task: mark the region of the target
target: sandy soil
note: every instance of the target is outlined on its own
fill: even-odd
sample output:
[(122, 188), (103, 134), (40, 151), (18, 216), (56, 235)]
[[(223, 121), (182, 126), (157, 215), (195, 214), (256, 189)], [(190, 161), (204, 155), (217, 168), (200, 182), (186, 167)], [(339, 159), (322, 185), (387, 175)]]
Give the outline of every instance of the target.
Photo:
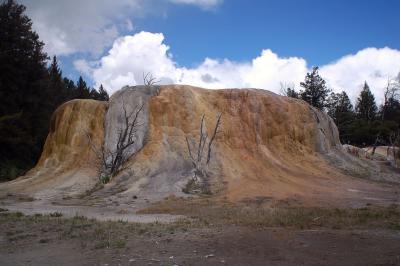
[(54, 232), (58, 227), (50, 228), (43, 224), (39, 226), (30, 226), (22, 228), (17, 227), (13, 230), (20, 230), (19, 234), (30, 232), (28, 236), (11, 240), (4, 228), (0, 229), (0, 265), (7, 265), (400, 265), (400, 233), (391, 231), (303, 230), (292, 230), (276, 228), (261, 229), (257, 230), (244, 227), (207, 228), (173, 232), (156, 235), (138, 234), (127, 232), (122, 233), (125, 239), (124, 246), (100, 247), (89, 240), (78, 238), (61, 238)]
[[(149, 205), (146, 200), (135, 199), (136, 204), (127, 205), (116, 202), (105, 207), (102, 202), (94, 206), (84, 206), (83, 201), (77, 206), (71, 204), (79, 202), (73, 199), (65, 201), (64, 205), (44, 201), (20, 202), (13, 198), (3, 200), (0, 210), (0, 265), (396, 265), (400, 265), (400, 209), (394, 205), (386, 208), (378, 205), (358, 210), (351, 209), (341, 212), (337, 209), (297, 209), (280, 212), (262, 212), (263, 201), (242, 203), (241, 208), (236, 205), (219, 205), (212, 199), (189, 199), (175, 198), (165, 201), (166, 205), (155, 204), (144, 214), (135, 214), (136, 210)], [(166, 214), (152, 214), (151, 208), (164, 209)], [(21, 211), (29, 216), (10, 212)], [(270, 214), (281, 221), (268, 218)], [(95, 219), (89, 220), (80, 215)], [(38, 213), (49, 214), (45, 216)]]

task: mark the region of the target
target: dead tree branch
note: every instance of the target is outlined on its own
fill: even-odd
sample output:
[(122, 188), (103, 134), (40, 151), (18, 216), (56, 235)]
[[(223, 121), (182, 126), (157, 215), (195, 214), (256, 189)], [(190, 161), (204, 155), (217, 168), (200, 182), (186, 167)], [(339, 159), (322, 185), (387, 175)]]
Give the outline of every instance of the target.
[[(381, 126), (383, 126), (386, 118), (386, 113), (390, 104), (391, 101), (396, 100), (400, 97), (400, 81), (395, 79), (388, 79), (387, 84), (385, 88), (384, 95), (384, 102), (382, 106), (380, 121)], [(396, 132), (391, 132), (389, 136), (389, 141), (384, 141), (381, 137), (383, 133), (382, 130), (379, 130), (376, 136), (374, 144), (373, 143), (372, 158), (374, 155), (378, 144), (380, 141), (383, 145), (392, 146), (392, 138), (391, 134), (396, 134)]]
[(147, 72), (145, 75), (143, 72), (143, 84), (146, 86), (151, 86), (155, 85), (161, 81), (159, 80), (153, 76), (150, 72)]
[[(210, 161), (211, 157), (212, 146), (214, 142), (219, 131), (220, 126), (221, 122), (221, 114), (217, 114), (217, 121), (210, 139), (209, 140), (205, 124), (205, 115), (203, 114), (201, 118), (200, 124), (199, 137), (197, 145), (192, 146), (188, 137), (186, 137), (186, 141), (188, 152), (194, 168), (194, 175), (192, 179), (187, 183), (192, 185), (196, 182), (199, 182), (201, 184), (196, 184), (200, 186), (201, 192), (209, 192), (208, 187), (208, 176), (207, 167)], [(195, 151), (197, 156), (195, 158), (193, 151), (193, 147), (197, 147), (197, 151)], [(191, 189), (186, 189), (187, 192)], [(207, 147), (206, 152), (205, 149), (206, 145)]]
[(123, 167), (129, 158), (127, 151), (136, 141), (136, 134), (138, 129), (143, 125), (139, 123), (139, 114), (143, 111), (144, 103), (134, 108), (132, 106), (128, 112), (126, 103), (123, 100), (122, 104), (123, 114), (123, 124), (117, 131), (117, 137), (116, 146), (111, 149), (108, 147), (103, 146), (99, 148), (94, 144), (90, 135), (87, 131), (86, 134), (90, 146), (100, 163), (98, 167), (99, 177), (101, 182), (106, 183), (115, 175), (124, 169)]
[(391, 149), (393, 159), (392, 165), (397, 168), (398, 164), (400, 148), (400, 130), (396, 131), (398, 132), (392, 132), (390, 135), (389, 140), (390, 146), (388, 146), (387, 155), (387, 157), (389, 157), (389, 153)]
[(149, 72), (145, 74), (143, 72), (143, 82), (144, 86), (149, 87), (153, 87), (154, 85), (155, 93), (154, 91), (155, 96), (158, 96), (160, 93), (160, 87), (155, 85), (160, 82), (160, 80), (156, 78)]
[(215, 125), (213, 134), (208, 144), (208, 146), (207, 159), (206, 164), (209, 164), (211, 156), (211, 150), (213, 142), (214, 141), (216, 136), (219, 132), (219, 125), (220, 127), (221, 118), (222, 114), (218, 114), (217, 119), (216, 125)]

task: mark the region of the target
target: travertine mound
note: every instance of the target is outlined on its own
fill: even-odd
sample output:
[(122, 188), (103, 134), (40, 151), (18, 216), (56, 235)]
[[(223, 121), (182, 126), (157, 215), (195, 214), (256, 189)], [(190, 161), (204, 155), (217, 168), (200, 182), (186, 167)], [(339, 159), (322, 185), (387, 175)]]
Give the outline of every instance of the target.
[(82, 193), (87, 189), (95, 185), (97, 181), (96, 172), (96, 156), (88, 142), (88, 134), (91, 137), (93, 144), (99, 147), (103, 144), (104, 134), (104, 117), (107, 107), (107, 103), (91, 100), (73, 100), (62, 105), (56, 110), (52, 117), (48, 136), (45, 143), (42, 154), (36, 166), (24, 176), (14, 181), (3, 184), (0, 188), (0, 192), (15, 193), (26, 193), (43, 198), (58, 196), (66, 194), (71, 195)]
[(77, 100), (66, 103), (55, 112), (50, 131), (42, 156), (36, 167), (26, 176), (0, 187), (0, 192), (12, 190), (30, 193), (37, 197), (64, 196), (83, 192), (92, 188), (97, 181), (96, 160), (86, 135), (90, 134), (94, 144), (112, 149), (116, 144), (116, 137), (123, 121), (123, 107), (131, 110), (143, 104), (140, 120), (140, 126), (137, 131), (135, 143), (127, 153), (130, 158), (125, 170), (103, 188), (91, 194), (103, 197), (117, 194), (121, 197), (134, 195), (157, 199), (173, 194), (182, 194), (182, 189), (193, 175), (193, 169), (187, 149), (186, 137), (199, 139), (200, 119), (204, 113), (209, 137), (216, 122), (216, 115), (222, 113), (221, 131), (217, 136), (211, 155), (211, 162), (209, 167), (211, 190), (214, 194), (233, 201), (257, 197), (282, 199), (301, 198), (305, 202), (319, 201), (323, 199), (352, 197), (346, 188), (353, 187), (372, 189), (371, 183), (345, 176), (335, 165), (348, 167), (358, 162), (348, 160), (339, 140), (337, 128), (329, 116), (311, 107), (303, 101), (277, 95), (266, 90), (246, 89), (209, 90), (188, 86), (148, 86), (126, 87), (113, 95), (108, 103), (85, 100)]
[(302, 101), (280, 96), (264, 90), (207, 90), (186, 86), (162, 86), (160, 95), (151, 97), (148, 106), (149, 122), (148, 142), (132, 161), (131, 170), (117, 178), (113, 182), (135, 193), (168, 193), (180, 191), (182, 187), (193, 174), (185, 140), (186, 135), (198, 139), (201, 115), (205, 114), (209, 137), (216, 122), (217, 113), (222, 113), (222, 125), (221, 132), (216, 141), (210, 167), (213, 174), (212, 183), (214, 192), (221, 191), (233, 200), (253, 196), (264, 196), (285, 197), (290, 194), (307, 192), (307, 188), (318, 175), (326, 172), (323, 166), (323, 160), (318, 159), (319, 154), (330, 152), (332, 148), (341, 147), (336, 127), (328, 116), (312, 108)]

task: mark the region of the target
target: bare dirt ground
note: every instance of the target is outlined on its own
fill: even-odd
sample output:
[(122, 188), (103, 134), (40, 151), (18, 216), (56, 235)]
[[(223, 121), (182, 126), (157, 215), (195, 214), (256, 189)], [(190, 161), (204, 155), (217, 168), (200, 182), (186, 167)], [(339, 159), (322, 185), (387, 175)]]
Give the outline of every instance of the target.
[(240, 204), (218, 203), (209, 198), (197, 199), (170, 198), (140, 211), (140, 215), (156, 213), (171, 213), (175, 215), (185, 214), (187, 218), (180, 218), (168, 223), (155, 222), (141, 223), (118, 221), (100, 221), (79, 216), (65, 216), (59, 212), (50, 212), (46, 215), (36, 214), (27, 216), (19, 212), (11, 212), (5, 209), (0, 210), (0, 265), (400, 265), (400, 208), (397, 204), (386, 207), (370, 205), (359, 209), (347, 209), (296, 207), (287, 206), (283, 203), (265, 207), (265, 199)]

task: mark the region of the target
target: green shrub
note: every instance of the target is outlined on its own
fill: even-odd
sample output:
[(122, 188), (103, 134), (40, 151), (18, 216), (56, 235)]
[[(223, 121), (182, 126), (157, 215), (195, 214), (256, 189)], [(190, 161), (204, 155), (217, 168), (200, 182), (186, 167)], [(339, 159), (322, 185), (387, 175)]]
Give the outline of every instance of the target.
[(51, 218), (52, 217), (61, 217), (64, 215), (60, 212), (54, 212), (49, 214)]
[(100, 176), (100, 182), (103, 184), (107, 184), (110, 180), (110, 176), (108, 175), (103, 175), (105, 176)]

